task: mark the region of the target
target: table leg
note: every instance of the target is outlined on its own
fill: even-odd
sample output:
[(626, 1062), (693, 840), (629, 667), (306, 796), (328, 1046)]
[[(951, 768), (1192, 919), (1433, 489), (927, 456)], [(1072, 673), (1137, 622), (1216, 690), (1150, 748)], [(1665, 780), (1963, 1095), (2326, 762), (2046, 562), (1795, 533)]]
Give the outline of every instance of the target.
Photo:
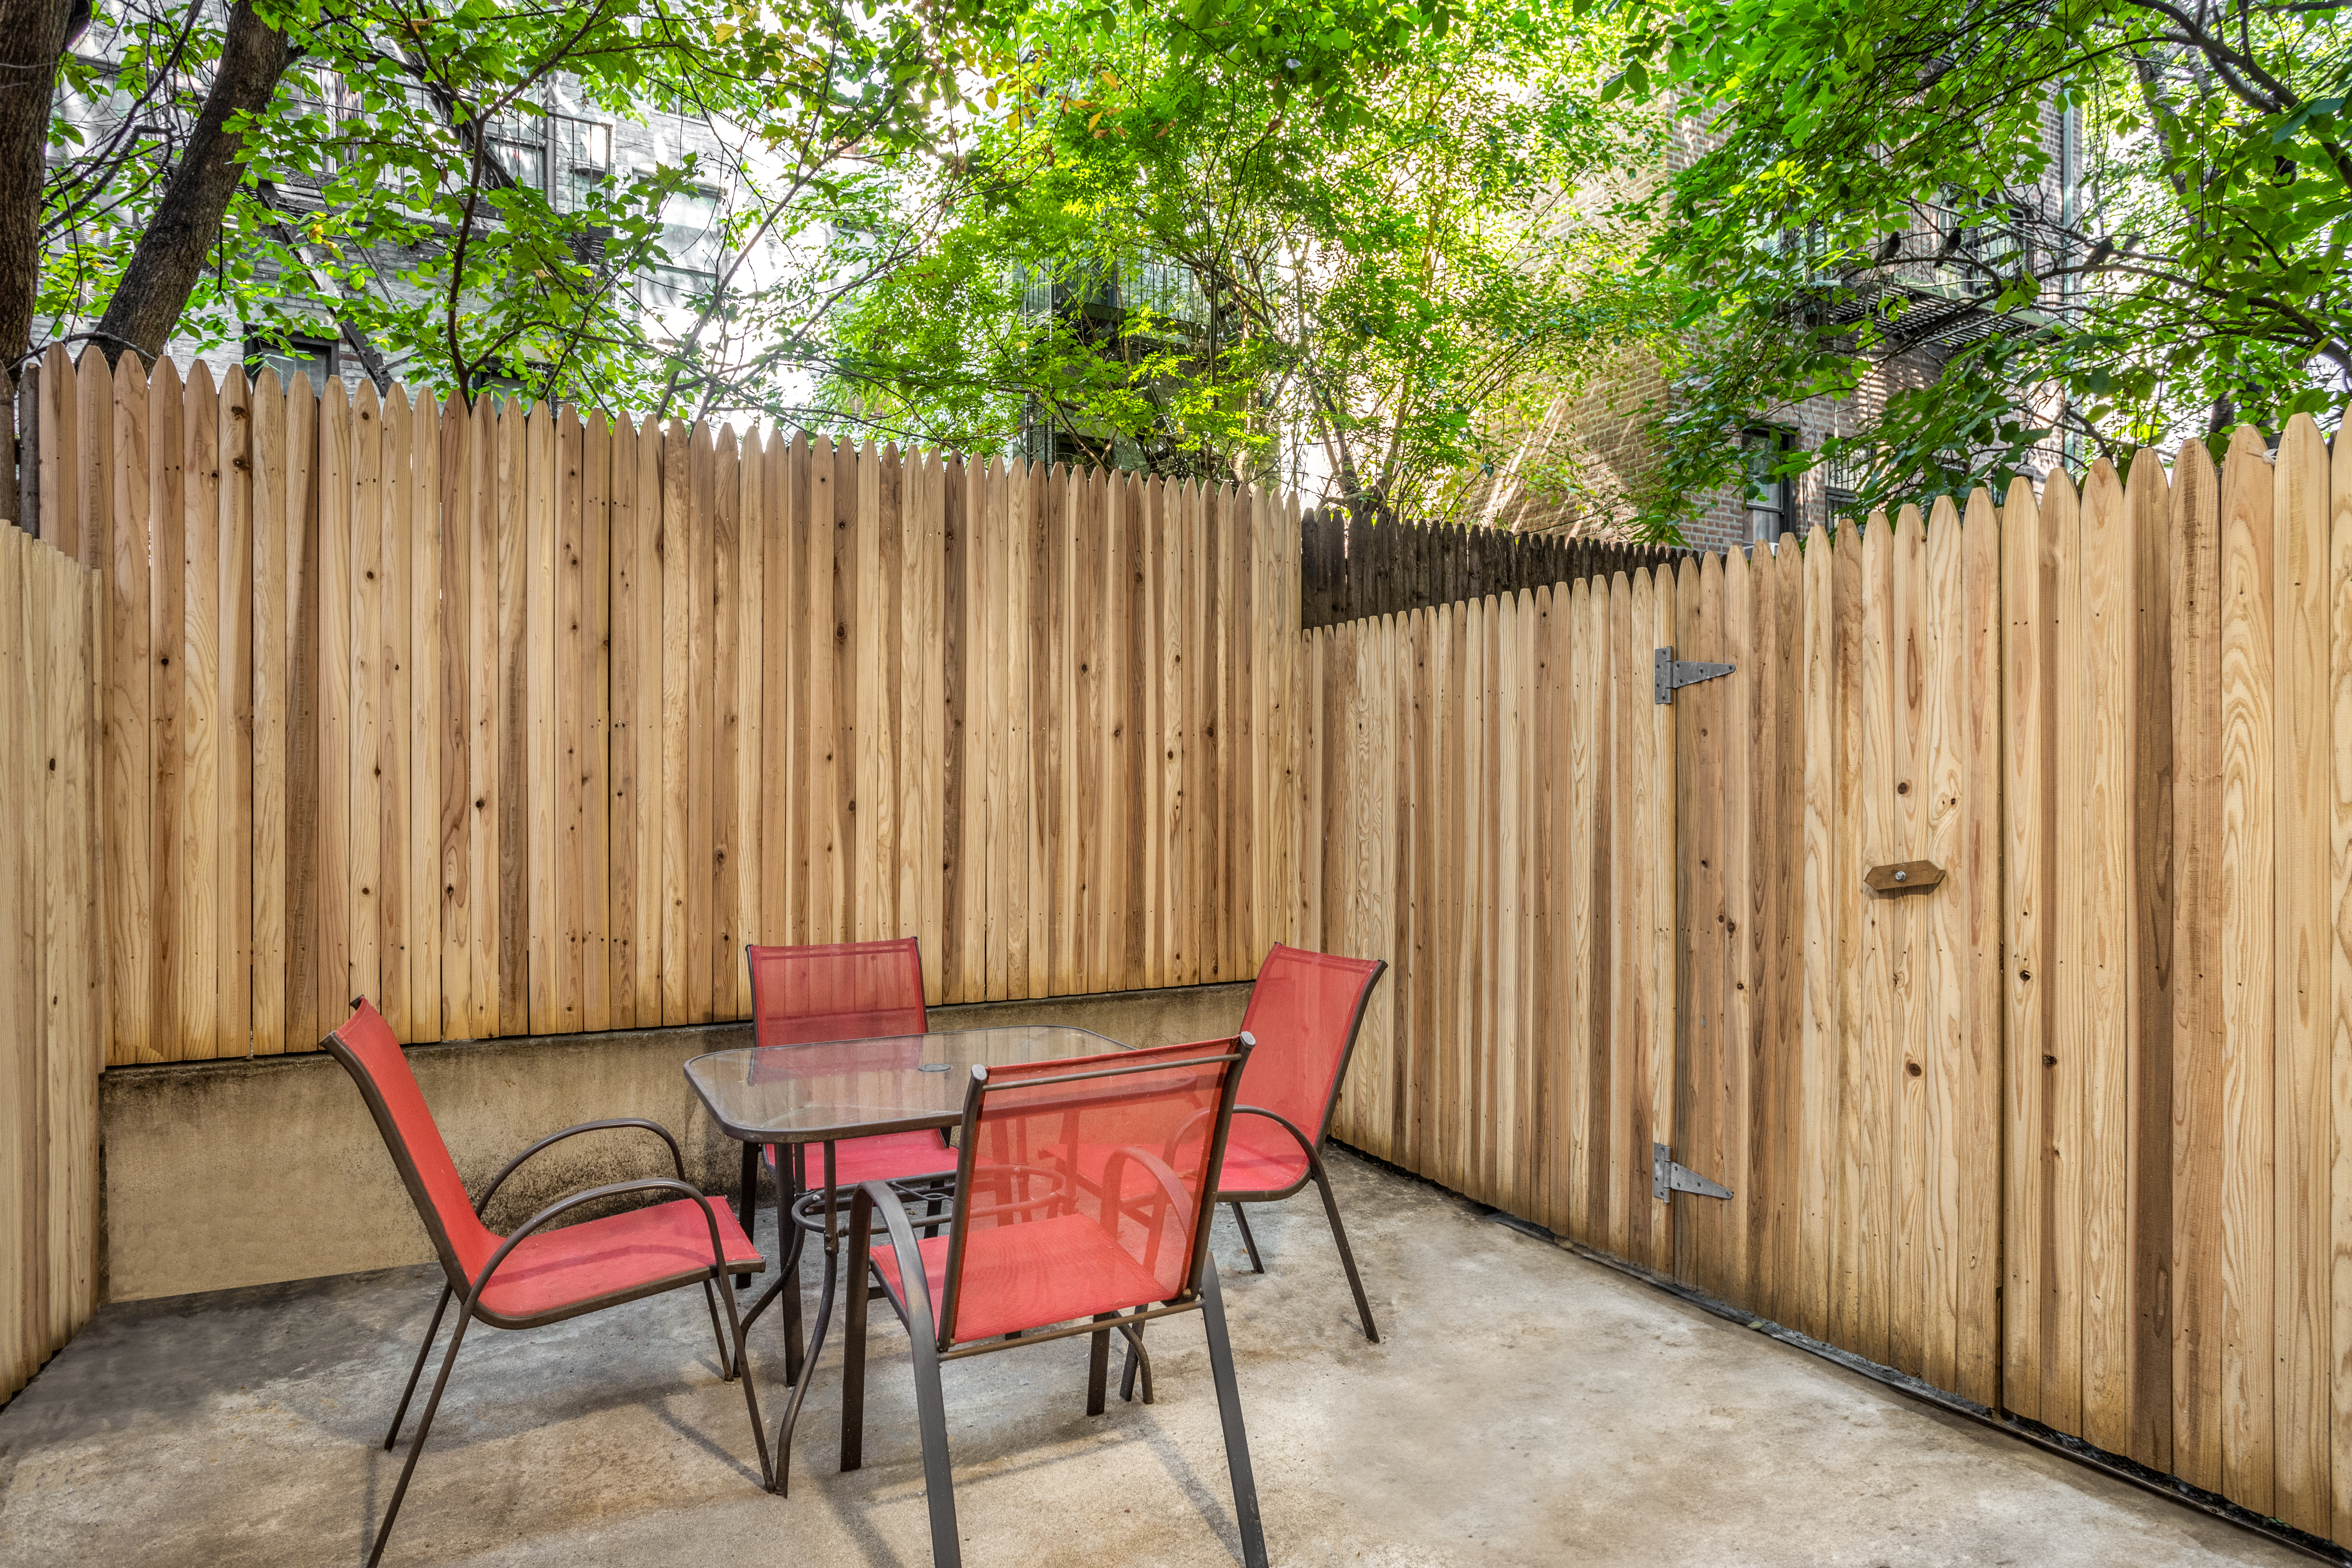
[[(748, 1238), (753, 1232), (757, 1204), (757, 1187), (760, 1161), (760, 1144), (745, 1141), (741, 1146), (741, 1167), (736, 1212), (739, 1222)], [(734, 1279), (734, 1287), (740, 1290), (750, 1286), (751, 1276), (739, 1273)], [(787, 1217), (780, 1208), (780, 1248), (782, 1245), (781, 1226)]]
[(830, 1319), (840, 1264), (840, 1239), (836, 1220), (835, 1148), (831, 1141), (824, 1145), (824, 1267), (816, 1313), (800, 1377), (794, 1382), (776, 1434), (774, 1492), (789, 1496), (789, 1457), (792, 1436), (813, 1378)]
[[(782, 1277), (790, 1285), (784, 1300), (783, 1320), (787, 1346), (787, 1379), (797, 1380), (804, 1357), (803, 1302), (800, 1289), (799, 1266), (805, 1235), (795, 1223), (789, 1259), (784, 1265)], [(791, 1206), (806, 1189), (805, 1146), (796, 1144), (790, 1147), (790, 1196), (779, 1196), (780, 1215), (790, 1215)], [(786, 1184), (783, 1148), (780, 1145), (777, 1175), (780, 1195)]]

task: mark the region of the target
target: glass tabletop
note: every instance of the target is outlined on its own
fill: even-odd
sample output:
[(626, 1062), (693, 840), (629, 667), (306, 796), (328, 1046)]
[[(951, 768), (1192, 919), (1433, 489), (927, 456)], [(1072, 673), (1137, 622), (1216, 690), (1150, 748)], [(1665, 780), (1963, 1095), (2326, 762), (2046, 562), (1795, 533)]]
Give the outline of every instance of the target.
[(975, 1030), (723, 1050), (691, 1058), (684, 1066), (688, 1080), (728, 1135), (749, 1142), (803, 1143), (887, 1132), (951, 1127), (961, 1120), (971, 1068), (1098, 1055), (1129, 1048), (1090, 1030), (1062, 1026), (1022, 1025)]

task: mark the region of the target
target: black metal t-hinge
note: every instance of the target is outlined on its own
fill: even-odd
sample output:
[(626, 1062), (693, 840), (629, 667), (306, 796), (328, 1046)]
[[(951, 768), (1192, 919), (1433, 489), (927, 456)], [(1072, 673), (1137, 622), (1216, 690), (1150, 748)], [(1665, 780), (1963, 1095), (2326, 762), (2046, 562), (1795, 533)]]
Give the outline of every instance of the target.
[(1674, 689), (1735, 673), (1734, 664), (1675, 660), (1672, 647), (1659, 647), (1654, 650), (1654, 703), (1657, 705), (1670, 705)]

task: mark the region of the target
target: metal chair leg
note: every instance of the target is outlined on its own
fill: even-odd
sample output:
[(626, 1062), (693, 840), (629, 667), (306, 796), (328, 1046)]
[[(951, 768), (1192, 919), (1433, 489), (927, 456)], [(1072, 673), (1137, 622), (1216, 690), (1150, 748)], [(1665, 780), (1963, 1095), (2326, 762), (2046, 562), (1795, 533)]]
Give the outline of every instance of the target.
[[(753, 1232), (757, 1205), (758, 1172), (761, 1162), (760, 1144), (746, 1141), (741, 1146), (742, 1152), (737, 1217), (747, 1237)], [(748, 1288), (751, 1280), (750, 1274), (739, 1274), (734, 1277), (734, 1288), (739, 1290)], [(780, 1226), (783, 1218), (780, 1209)]]
[(1362, 1327), (1370, 1342), (1379, 1343), (1380, 1338), (1319, 1152), (1309, 1151), (1310, 1170), (1320, 1194), (1328, 1223), (1360, 1313)]
[(1259, 1252), (1241, 1203), (1234, 1200), (1229, 1205), (1245, 1245), (1254, 1272), (1263, 1275), (1265, 1271)]
[(929, 1334), (928, 1311), (919, 1315), (924, 1332), (910, 1332), (919, 1417), (924, 1460), (926, 1500), (929, 1513), (934, 1568), (961, 1568), (960, 1538), (957, 1528), (938, 1349)]
[(1267, 1568), (1267, 1559), (1238, 1387), (1213, 1258), (1202, 1269), (1202, 1293), (1204, 1322), (1229, 1469), (1234, 1493), (1236, 1518), (1245, 1568)]
[(1151, 1405), (1155, 1400), (1151, 1366), (1142, 1339), (1145, 1323), (1138, 1322), (1122, 1326), (1122, 1332), (1128, 1343), (1121, 1380), (1121, 1401), (1132, 1401), (1139, 1370), (1141, 1377), (1143, 1404)]
[(736, 1375), (731, 1349), (724, 1330), (719, 1321), (717, 1300), (718, 1293), (711, 1280), (706, 1279), (703, 1282), (706, 1301), (719, 1354), (722, 1381), (733, 1381)]
[(865, 1388), (871, 1243), (871, 1209), (861, 1203), (852, 1210), (846, 1268), (850, 1275), (844, 1321), (841, 1432), (839, 1469), (845, 1474), (862, 1467), (863, 1405)]
[(470, 1311), (462, 1311), (450, 1345), (420, 1421), (420, 1425), (369, 1556), (367, 1568), (377, 1568), (383, 1552), (431, 1426), (470, 1318)]
[[(722, 1357), (726, 1356), (725, 1342), (732, 1338), (731, 1380), (740, 1381), (743, 1386), (764, 1479), (769, 1469), (769, 1454), (756, 1401), (748, 1358), (748, 1322), (738, 1310), (734, 1292), (714, 1288), (719, 1277), (718, 1265), (714, 1265), (713, 1274), (705, 1279), (707, 1303), (723, 1298), (727, 1310), (727, 1328), (722, 1333)], [(713, 1309), (714, 1330), (718, 1328), (716, 1312)]]
[[(1102, 1415), (1105, 1407), (1110, 1329), (1102, 1329), (1090, 1335), (1087, 1415), (1090, 1416)], [(1098, 1322), (1112, 1314), (1096, 1314)]]
[(745, 1372), (740, 1379), (746, 1397), (747, 1410), (754, 1434), (763, 1488), (773, 1490), (774, 1471), (763, 1419), (758, 1405), (753, 1378), (749, 1373), (747, 1354), (749, 1323), (739, 1316), (735, 1325), (735, 1348), (736, 1364)]
[(453, 1292), (452, 1288), (445, 1282), (430, 1324), (384, 1441), (383, 1447), (388, 1452), (394, 1448), (397, 1435), (426, 1359)]

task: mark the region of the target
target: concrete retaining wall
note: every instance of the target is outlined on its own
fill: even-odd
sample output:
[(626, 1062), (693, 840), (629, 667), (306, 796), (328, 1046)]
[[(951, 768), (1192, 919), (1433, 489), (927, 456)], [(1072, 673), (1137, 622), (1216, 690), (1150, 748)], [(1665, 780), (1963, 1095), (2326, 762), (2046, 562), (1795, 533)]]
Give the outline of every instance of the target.
[[(431, 1248), (356, 1089), (330, 1057), (318, 1052), (251, 1060), (109, 1069), (101, 1079), (100, 1131), (105, 1230), (103, 1299), (131, 1300), (385, 1268), (427, 1260)], [(681, 1141), (691, 1178), (709, 1192), (734, 1191), (740, 1148), (716, 1130), (684, 1079), (681, 1064), (697, 1054), (749, 1044), (749, 1025), (739, 1024), (416, 1047), (408, 1056), (463, 1177), (476, 1192), (533, 1139), (579, 1121), (633, 1115), (660, 1121)], [(1251, 988), (1245, 984), (932, 1009), (935, 1030), (1044, 1021), (1087, 1027), (1134, 1047), (1216, 1037), (1237, 1029)], [(594, 1184), (670, 1173), (666, 1151), (646, 1132), (586, 1134), (539, 1156), (503, 1188), (487, 1217), (506, 1230), (558, 1196)]]

